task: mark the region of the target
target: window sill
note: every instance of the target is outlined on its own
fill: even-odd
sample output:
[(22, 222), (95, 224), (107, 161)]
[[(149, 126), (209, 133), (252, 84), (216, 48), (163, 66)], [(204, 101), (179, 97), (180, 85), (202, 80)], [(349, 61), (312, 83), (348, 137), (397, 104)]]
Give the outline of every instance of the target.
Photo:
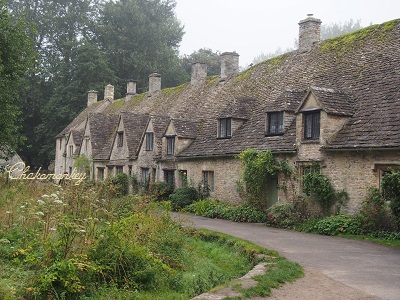
[(226, 136), (228, 137), (217, 137), (218, 140), (227, 139), (231, 139), (231, 136)]
[(304, 139), (300, 142), (303, 144), (320, 144), (320, 140), (319, 138), (317, 139)]
[(265, 137), (280, 136), (282, 136), (284, 133), (283, 132), (279, 133), (270, 133), (266, 132), (265, 135)]

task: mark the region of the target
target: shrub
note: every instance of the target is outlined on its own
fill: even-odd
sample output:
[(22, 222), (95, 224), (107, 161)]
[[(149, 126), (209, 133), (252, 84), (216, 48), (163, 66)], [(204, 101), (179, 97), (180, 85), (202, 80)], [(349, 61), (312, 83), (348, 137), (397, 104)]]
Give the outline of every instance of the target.
[(387, 229), (388, 225), (388, 221), (386, 213), (386, 205), (385, 200), (377, 188), (370, 188), (368, 192), (368, 196), (362, 203), (361, 209), (358, 214), (361, 224), (363, 230), (368, 231), (372, 231), (384, 229)]
[(197, 190), (193, 187), (182, 187), (184, 188), (179, 188), (174, 191), (170, 196), (169, 194), (169, 198), (171, 201), (172, 207), (175, 211), (176, 210), (183, 208), (198, 200), (199, 196)]
[(164, 182), (157, 182), (149, 186), (148, 192), (154, 201), (161, 201), (168, 200), (170, 195), (173, 193), (174, 189), (172, 185), (168, 183)]
[(296, 209), (294, 203), (277, 203), (267, 210), (267, 219), (266, 223), (271, 226), (283, 228), (288, 228), (293, 226), (300, 221), (300, 214)]
[(361, 230), (360, 229), (360, 222), (358, 217), (351, 216), (341, 214), (337, 215), (330, 216), (318, 221), (310, 231), (316, 232), (320, 234), (329, 235), (333, 236), (341, 233), (354, 234), (360, 234)]
[(390, 173), (386, 173), (383, 177), (382, 184), (382, 188), (384, 195), (385, 199), (390, 201), (391, 214), (398, 229), (400, 229), (400, 171), (395, 171), (392, 169)]
[(124, 173), (120, 173), (111, 179), (111, 184), (115, 186), (116, 188), (116, 195), (117, 197), (121, 197), (127, 195), (129, 190), (129, 180), (128, 175)]
[(237, 206), (232, 205), (216, 201), (217, 200), (200, 200), (200, 201), (193, 203), (185, 208), (184, 211), (211, 218), (217, 218), (226, 219), (238, 222), (257, 222), (262, 223), (266, 221), (267, 217), (265, 212), (253, 206), (246, 204), (244, 204)]

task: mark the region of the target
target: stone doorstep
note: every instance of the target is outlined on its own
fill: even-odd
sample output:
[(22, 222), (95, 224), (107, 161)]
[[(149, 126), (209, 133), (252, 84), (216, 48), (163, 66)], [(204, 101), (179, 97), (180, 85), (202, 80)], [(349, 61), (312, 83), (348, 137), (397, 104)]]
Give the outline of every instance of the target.
[[(245, 275), (238, 279), (234, 281), (236, 285), (241, 285), (244, 289), (250, 288), (256, 286), (258, 282), (252, 278), (257, 275), (261, 275), (265, 273), (266, 269), (266, 265), (274, 264), (276, 263), (272, 263), (262, 262), (254, 267), (254, 268)], [(229, 287), (223, 288), (210, 292), (204, 293), (191, 299), (194, 300), (220, 300), (226, 297), (236, 297), (241, 296), (241, 292), (235, 291)]]

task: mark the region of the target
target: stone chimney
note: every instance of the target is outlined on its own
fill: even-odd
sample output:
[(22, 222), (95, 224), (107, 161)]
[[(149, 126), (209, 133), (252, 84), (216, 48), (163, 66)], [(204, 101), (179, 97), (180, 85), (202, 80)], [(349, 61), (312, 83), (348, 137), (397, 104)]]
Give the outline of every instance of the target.
[(235, 52), (225, 52), (220, 55), (221, 63), (221, 79), (224, 80), (229, 77), (238, 73), (239, 71), (239, 56), (240, 55)]
[(161, 90), (161, 75), (157, 73), (153, 73), (149, 75), (149, 96), (153, 95), (156, 92)]
[(191, 84), (194, 85), (207, 77), (207, 65), (206, 63), (196, 62), (192, 64), (191, 79)]
[(129, 101), (135, 94), (136, 96), (136, 89), (137, 81), (133, 80), (128, 80), (127, 82), (127, 86), (126, 101)]
[(105, 86), (104, 96), (104, 100), (114, 100), (114, 86), (110, 84), (109, 84)]
[(310, 51), (316, 43), (320, 41), (321, 38), (320, 35), (321, 20), (313, 17), (313, 14), (307, 14), (307, 18), (299, 22), (299, 50), (301, 53)]
[(87, 103), (87, 107), (88, 107), (97, 102), (98, 98), (98, 92), (94, 90), (89, 90), (91, 91), (88, 91)]

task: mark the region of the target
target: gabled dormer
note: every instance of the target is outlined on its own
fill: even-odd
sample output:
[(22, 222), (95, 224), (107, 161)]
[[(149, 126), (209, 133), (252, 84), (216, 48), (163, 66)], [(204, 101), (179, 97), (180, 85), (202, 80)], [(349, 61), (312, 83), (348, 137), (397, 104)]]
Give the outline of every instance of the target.
[(187, 148), (196, 137), (198, 123), (186, 120), (178, 119), (171, 119), (168, 125), (164, 134), (163, 141), (163, 148), (162, 153), (164, 157), (172, 157), (178, 154), (183, 150)]
[(346, 122), (354, 113), (354, 102), (351, 95), (342, 91), (333, 89), (317, 87), (310, 87), (295, 113), (296, 113), (296, 141), (298, 145), (302, 143), (316, 143), (324, 146), (327, 145), (342, 128)]
[(306, 92), (304, 91), (285, 90), (280, 96), (273, 100), (268, 102), (265, 108), (265, 135), (266, 137), (283, 135), (295, 119), (295, 111), (298, 107)]
[(119, 118), (116, 132), (114, 133), (114, 137), (111, 150), (110, 159), (110, 160), (115, 161), (121, 161), (125, 160), (129, 158), (129, 151), (127, 143), (126, 130), (124, 125), (124, 121), (121, 115), (120, 114)]
[(110, 153), (116, 130), (118, 123), (118, 117), (114, 115), (108, 115), (104, 113), (92, 113), (88, 115), (85, 126), (82, 143), (81, 145), (79, 154), (84, 155), (91, 159), (98, 160), (108, 160), (110, 157)]
[(239, 128), (250, 118), (251, 108), (252, 104), (254, 100), (250, 98), (242, 98), (238, 99), (234, 99), (228, 103), (224, 110), (222, 111), (217, 120), (217, 135), (216, 135), (218, 139), (228, 139), (232, 137), (238, 128)]

